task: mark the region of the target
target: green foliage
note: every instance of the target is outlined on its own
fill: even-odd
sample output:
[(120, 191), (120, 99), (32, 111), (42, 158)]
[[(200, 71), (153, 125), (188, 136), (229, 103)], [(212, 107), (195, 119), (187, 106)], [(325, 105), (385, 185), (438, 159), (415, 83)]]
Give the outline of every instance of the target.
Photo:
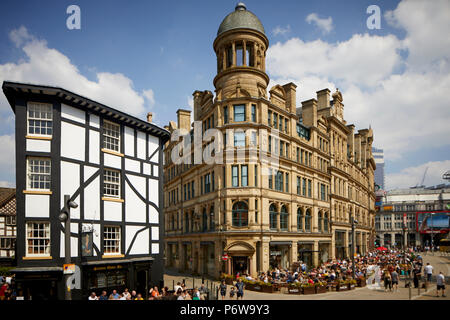
[(3, 276), (10, 276), (12, 273), (9, 271), (13, 269), (13, 267), (0, 267), (0, 275)]

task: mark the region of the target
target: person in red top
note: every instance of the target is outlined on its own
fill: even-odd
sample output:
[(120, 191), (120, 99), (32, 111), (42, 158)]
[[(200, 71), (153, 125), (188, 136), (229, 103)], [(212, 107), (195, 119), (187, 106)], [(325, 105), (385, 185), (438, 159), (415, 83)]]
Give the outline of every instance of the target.
[(160, 297), (159, 290), (158, 292), (158, 288), (156, 285), (150, 293), (151, 293), (151, 298), (156, 299)]
[(0, 301), (3, 300), (5, 300), (5, 294), (8, 289), (9, 285), (5, 282), (0, 288)]

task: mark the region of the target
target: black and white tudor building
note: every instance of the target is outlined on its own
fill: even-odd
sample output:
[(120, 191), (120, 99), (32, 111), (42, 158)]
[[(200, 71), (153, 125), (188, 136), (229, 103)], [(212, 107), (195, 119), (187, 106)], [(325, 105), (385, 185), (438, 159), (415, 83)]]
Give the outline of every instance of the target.
[(41, 297), (64, 299), (63, 265), (64, 261), (64, 224), (57, 219), (64, 205), (64, 195), (69, 195), (79, 206), (71, 211), (71, 249), (72, 263), (76, 264), (80, 281), (75, 279), (72, 294), (73, 298), (84, 298), (92, 291), (96, 291), (128, 288), (138, 290), (145, 296), (149, 285), (160, 285), (163, 278), (163, 248), (162, 179), (163, 145), (170, 137), (169, 132), (151, 123), (139, 119), (61, 88), (10, 82), (3, 82), (3, 90), (15, 114), (17, 224), (17, 266), (15, 270), (19, 295), (35, 300)]

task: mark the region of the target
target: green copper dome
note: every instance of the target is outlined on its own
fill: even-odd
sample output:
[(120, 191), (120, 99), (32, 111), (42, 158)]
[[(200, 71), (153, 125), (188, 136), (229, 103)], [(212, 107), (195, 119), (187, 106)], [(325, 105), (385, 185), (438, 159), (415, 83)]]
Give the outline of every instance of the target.
[(256, 15), (249, 11), (248, 12), (244, 3), (238, 3), (235, 9), (235, 11), (226, 16), (222, 22), (218, 30), (217, 35), (218, 36), (223, 33), (230, 30), (240, 28), (246, 28), (256, 30), (264, 34), (265, 34), (264, 28), (261, 22)]

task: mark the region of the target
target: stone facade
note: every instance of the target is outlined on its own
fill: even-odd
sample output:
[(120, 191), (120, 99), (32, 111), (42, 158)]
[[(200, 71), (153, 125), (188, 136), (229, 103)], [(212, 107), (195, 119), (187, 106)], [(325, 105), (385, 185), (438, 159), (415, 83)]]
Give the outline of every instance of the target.
[[(269, 78), (265, 72), (265, 57), (269, 42), (262, 30), (243, 24), (222, 31), (216, 38), (213, 45), (217, 58), (217, 74), (214, 80), (215, 95), (209, 91), (197, 91), (193, 92), (194, 110), (192, 125), (189, 110), (177, 110), (177, 123), (171, 121), (166, 128), (172, 132), (172, 141), (165, 144), (164, 187), (165, 241), (166, 267), (196, 273), (217, 276), (222, 272), (231, 273), (243, 272), (256, 275), (258, 271), (267, 271), (271, 266), (292, 267), (300, 259), (312, 267), (327, 259), (348, 257), (351, 253), (349, 247), (351, 240), (351, 218), (357, 219), (355, 238), (357, 251), (364, 254), (374, 242), (374, 175), (375, 165), (372, 153), (373, 132), (370, 128), (355, 132), (353, 125), (348, 125), (343, 117), (344, 106), (342, 93), (337, 91), (331, 95), (330, 90), (324, 89), (317, 92), (317, 98), (302, 102), (301, 107), (296, 105), (296, 85), (292, 83), (267, 89)], [(223, 163), (197, 162), (196, 148), (218, 159), (223, 159)], [(182, 139), (191, 149), (180, 149)], [(174, 160), (174, 155), (184, 158), (183, 164)], [(260, 157), (267, 150), (268, 158)], [(271, 166), (275, 158), (278, 167)], [(222, 260), (223, 255), (228, 255), (227, 261)], [(247, 10), (241, 6), (235, 10)]]

